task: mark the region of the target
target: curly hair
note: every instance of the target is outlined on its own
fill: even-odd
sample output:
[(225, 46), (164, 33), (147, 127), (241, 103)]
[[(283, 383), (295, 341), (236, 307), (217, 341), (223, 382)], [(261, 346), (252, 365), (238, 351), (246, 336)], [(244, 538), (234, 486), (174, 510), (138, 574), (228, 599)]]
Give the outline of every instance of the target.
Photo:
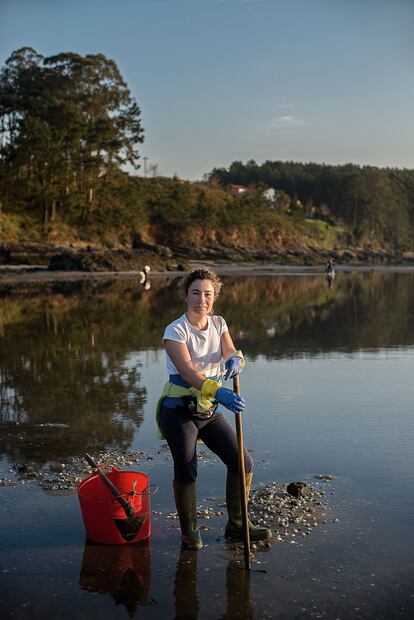
[(207, 280), (211, 281), (213, 286), (215, 299), (217, 299), (219, 295), (222, 285), (221, 281), (215, 272), (204, 267), (200, 267), (193, 270), (185, 276), (180, 280), (179, 285), (184, 291), (187, 295), (190, 285), (196, 280)]

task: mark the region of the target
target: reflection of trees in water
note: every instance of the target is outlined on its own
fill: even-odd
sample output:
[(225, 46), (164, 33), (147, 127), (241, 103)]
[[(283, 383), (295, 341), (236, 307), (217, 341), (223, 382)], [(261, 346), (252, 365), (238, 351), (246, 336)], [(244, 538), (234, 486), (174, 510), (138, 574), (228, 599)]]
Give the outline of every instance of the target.
[[(17, 458), (29, 458), (42, 463), (52, 454), (54, 458), (78, 454), (87, 449), (102, 449), (108, 447), (126, 448), (130, 445), (135, 429), (142, 421), (142, 409), (146, 396), (146, 389), (139, 385), (140, 375), (136, 367), (129, 367), (126, 362), (131, 331), (139, 317), (123, 315), (122, 298), (103, 295), (92, 288), (77, 295), (52, 294), (25, 300), (7, 299), (3, 301), (0, 340), (0, 419), (21, 422), (21, 426), (2, 434), (1, 440), (5, 451)], [(68, 428), (55, 428), (52, 442), (46, 440), (50, 433), (36, 429), (35, 425), (42, 423), (68, 423)], [(30, 432), (26, 433), (24, 423), (30, 423)]]
[(250, 356), (259, 354), (275, 357), (322, 351), (343, 350), (351, 351), (366, 348), (410, 345), (414, 343), (414, 319), (411, 311), (414, 301), (414, 273), (402, 274), (374, 272), (370, 273), (339, 274), (332, 289), (327, 287), (323, 277), (318, 276), (238, 279), (232, 284), (228, 283), (220, 305), (220, 310), (226, 318), (236, 341)]
[[(176, 280), (154, 281), (151, 289), (145, 292), (137, 282), (59, 284), (44, 295), (5, 298), (0, 309), (0, 419), (36, 423), (68, 423), (70, 428), (55, 430), (52, 448), (34, 438), (18, 442), (11, 434), (2, 432), (0, 439), (8, 454), (31, 456), (41, 463), (52, 450), (55, 456), (78, 454), (86, 448), (126, 447), (130, 444), (135, 427), (142, 421), (142, 406), (145, 400), (145, 388), (139, 385), (139, 372), (128, 364), (129, 353), (137, 350), (160, 348), (164, 326), (185, 311), (184, 301)], [(226, 318), (236, 342), (251, 356), (261, 354), (273, 357), (342, 349), (347, 350), (414, 344), (413, 318), (414, 274), (373, 273), (338, 274), (334, 287), (328, 288), (323, 276), (235, 277), (224, 278), (225, 285), (215, 310)]]

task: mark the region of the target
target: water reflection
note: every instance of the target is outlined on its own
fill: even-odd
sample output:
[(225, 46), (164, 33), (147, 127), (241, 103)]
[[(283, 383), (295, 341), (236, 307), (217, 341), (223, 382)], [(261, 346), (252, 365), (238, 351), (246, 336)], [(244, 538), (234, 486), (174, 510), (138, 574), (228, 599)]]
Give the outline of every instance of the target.
[[(84, 549), (82, 564), (80, 571), (79, 584), (82, 589), (92, 593), (110, 595), (116, 605), (124, 605), (131, 618), (135, 616), (139, 607), (164, 605), (154, 599), (151, 593), (151, 551), (149, 542), (132, 545), (100, 545), (86, 541)], [(174, 602), (174, 619), (179, 620), (196, 620), (203, 615), (204, 610), (198, 596), (198, 581), (203, 575), (198, 568), (199, 553), (181, 548), (178, 553), (173, 584), (163, 583), (163, 596), (172, 587)], [(226, 567), (225, 596), (214, 601), (221, 607), (217, 611), (217, 617), (221, 620), (233, 620), (237, 618), (248, 620), (253, 619), (253, 604), (249, 571), (245, 570), (243, 563), (234, 559), (229, 559)]]
[(109, 594), (114, 600), (116, 605), (124, 605), (130, 617), (133, 618), (139, 606), (146, 605), (156, 605), (155, 601), (149, 596), (151, 583), (151, 557), (149, 541), (138, 545), (102, 545), (86, 542), (84, 550), (79, 582), (80, 587), (90, 592), (101, 594)]
[[(0, 433), (1, 451), (17, 462), (33, 461), (39, 463), (109, 447), (127, 449), (142, 421), (143, 406), (146, 400), (146, 388), (140, 384), (139, 367), (128, 363), (131, 353), (148, 348), (160, 348), (163, 328), (183, 311), (184, 306), (177, 291), (177, 280), (156, 280), (146, 292), (138, 282), (96, 283), (57, 283), (46, 293), (30, 293), (4, 296), (0, 308)], [(414, 345), (414, 273), (372, 273), (337, 274), (334, 286), (327, 287), (324, 274), (301, 277), (228, 277), (215, 310), (226, 317), (236, 342), (252, 360), (259, 355), (276, 358), (341, 350), (350, 351), (391, 346)], [(50, 432), (42, 424), (55, 424), (52, 443), (49, 439)]]
[[(354, 356), (351, 365), (343, 354), (335, 355), (336, 365), (322, 358), (331, 352), (414, 346), (414, 277), (412, 273), (337, 273), (334, 284), (328, 288), (324, 273), (303, 277), (228, 277), (216, 310), (226, 317), (237, 343), (251, 360), (260, 355), (272, 359), (318, 355), (310, 364), (289, 362), (252, 364), (252, 375), (259, 385), (269, 384), (269, 393), (257, 396), (257, 425), (250, 424), (255, 450), (266, 455), (266, 462), (257, 458), (261, 480), (285, 479), (299, 472), (339, 474), (336, 498), (330, 498), (340, 522), (326, 525), (303, 546), (282, 544), (268, 554), (269, 577), (262, 581), (252, 575), (253, 603), (248, 573), (232, 562), (217, 567), (215, 551), (198, 554), (177, 551), (176, 564), (171, 568), (169, 553), (164, 553), (168, 537), (160, 528), (151, 548), (158, 565), (152, 576), (152, 592), (160, 604), (146, 615), (183, 618), (201, 618), (208, 613), (218, 619), (264, 617), (277, 596), (281, 616), (325, 615), (346, 617), (348, 610), (362, 609), (358, 615), (396, 615), (411, 611), (409, 525), (412, 521), (412, 496), (409, 492), (412, 427), (409, 363), (413, 355), (399, 352), (374, 367), (368, 356)], [(141, 423), (146, 393), (138, 367), (132, 365), (139, 351), (161, 348), (162, 329), (183, 310), (174, 282), (153, 279), (151, 289), (144, 291), (139, 283), (57, 285), (46, 293), (5, 296), (0, 302), (0, 453), (20, 464), (32, 459), (37, 463), (110, 447), (127, 447)], [(73, 585), (68, 578), (68, 546), (72, 541), (76, 546), (83, 536), (71, 498), (52, 497), (30, 491), (31, 512), (26, 510), (29, 488), (22, 486), (2, 489), (2, 533), (5, 543), (2, 609), (5, 614), (34, 614), (34, 606), (24, 611), (19, 604), (34, 601), (46, 616), (95, 615), (98, 597), (100, 618), (112, 617), (115, 611), (140, 617), (144, 605), (156, 605), (151, 596), (151, 552), (128, 546), (86, 545), (78, 584), (79, 565)], [(171, 506), (164, 459), (152, 471), (161, 485), (160, 514)], [(163, 381), (164, 365), (155, 361), (146, 374), (154, 386)], [(266, 400), (276, 394), (278, 409), (275, 417)], [(9, 543), (10, 524), (19, 535)], [(40, 562), (41, 572), (27, 561)], [(45, 602), (39, 603), (40, 595), (47, 589)], [(153, 448), (153, 438), (142, 449)], [(107, 594), (88, 596), (87, 591)]]
[[(174, 587), (175, 615), (175, 620), (199, 620), (200, 605), (197, 593), (197, 569), (198, 553), (181, 548), (177, 561)], [(233, 559), (228, 561), (226, 572), (226, 589), (225, 608), (222, 615), (218, 616), (222, 620), (233, 620), (237, 618), (244, 620), (251, 620), (253, 616), (253, 605), (250, 584), (250, 572), (246, 571), (242, 563)]]
[(414, 273), (341, 273), (336, 275), (335, 284), (329, 288), (322, 277), (310, 276), (306, 277), (248, 278), (233, 280), (227, 284), (218, 308), (227, 319), (234, 337), (245, 353), (252, 357), (262, 355), (272, 358), (278, 358), (342, 350), (350, 351), (391, 346), (410, 346), (414, 344), (414, 317), (412, 310), (414, 303)]
[(326, 281), (329, 289), (330, 288), (331, 288), (333, 284), (335, 277), (335, 273), (334, 271), (332, 272), (327, 273), (326, 277)]
[(244, 620), (251, 620), (253, 617), (253, 603), (251, 594), (250, 579), (250, 572), (246, 570), (240, 564), (233, 561), (228, 563), (226, 574), (226, 581), (227, 603), (225, 613), (221, 616), (221, 620), (231, 620), (236, 618), (240, 618)]
[(0, 333), (0, 436), (2, 451), (16, 462), (29, 461), (40, 464), (50, 459), (57, 459), (80, 454), (87, 450), (104, 449), (110, 446), (126, 449), (131, 443), (136, 429), (141, 423), (143, 406), (146, 400), (146, 388), (140, 385), (140, 375), (138, 367), (129, 367), (126, 361), (129, 350), (129, 335), (138, 319), (135, 315), (125, 316), (125, 320), (120, 320), (122, 300), (115, 291), (102, 290), (91, 287), (72, 294), (50, 294), (27, 299), (6, 298), (1, 306)]
[(198, 553), (190, 550), (181, 549), (177, 560), (174, 587), (175, 615), (175, 620), (197, 620), (199, 615), (199, 602), (197, 594), (197, 567)]

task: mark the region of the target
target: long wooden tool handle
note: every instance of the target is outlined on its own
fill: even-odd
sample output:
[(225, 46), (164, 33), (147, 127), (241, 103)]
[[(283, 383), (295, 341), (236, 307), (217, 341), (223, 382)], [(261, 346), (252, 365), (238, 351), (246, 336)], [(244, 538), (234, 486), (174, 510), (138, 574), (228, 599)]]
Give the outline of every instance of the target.
[[(243, 536), (244, 552), (245, 568), (250, 571), (250, 541), (248, 523), (248, 515), (246, 491), (246, 483), (244, 459), (244, 446), (242, 422), (242, 413), (235, 413), (236, 430), (237, 436), (239, 455), (239, 470), (240, 490), (241, 502), (242, 518)], [(240, 382), (239, 375), (236, 375), (233, 379), (233, 391), (240, 395)]]
[(94, 461), (90, 455), (86, 453), (85, 458), (91, 467), (94, 468), (100, 477), (120, 504), (126, 513), (128, 517), (134, 516), (135, 511), (131, 504), (124, 499), (117, 488), (112, 482), (104, 473)]

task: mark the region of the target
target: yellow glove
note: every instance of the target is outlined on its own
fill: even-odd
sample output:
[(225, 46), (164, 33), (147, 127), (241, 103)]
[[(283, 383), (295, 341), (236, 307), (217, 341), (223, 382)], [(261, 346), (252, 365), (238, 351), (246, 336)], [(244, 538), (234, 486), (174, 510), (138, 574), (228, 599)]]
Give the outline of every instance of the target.
[(219, 390), (220, 385), (218, 382), (211, 379), (206, 379), (203, 383), (201, 388), (201, 392), (202, 396), (210, 400), (214, 399), (216, 395), (218, 388)]

